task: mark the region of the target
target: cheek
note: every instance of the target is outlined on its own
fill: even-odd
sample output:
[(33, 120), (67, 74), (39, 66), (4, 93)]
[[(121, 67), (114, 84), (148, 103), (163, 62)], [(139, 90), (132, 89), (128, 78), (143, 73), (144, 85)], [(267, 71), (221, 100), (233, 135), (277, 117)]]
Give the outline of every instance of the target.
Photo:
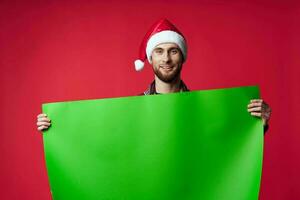
[(156, 57), (152, 57), (151, 62), (152, 60), (152, 65), (155, 66), (157, 66), (159, 63), (159, 59)]
[(174, 56), (173, 59), (172, 59), (174, 64), (178, 64), (182, 63), (182, 60), (180, 56)]
[(152, 55), (151, 58), (152, 62), (157, 62), (159, 58), (158, 57), (157, 55)]

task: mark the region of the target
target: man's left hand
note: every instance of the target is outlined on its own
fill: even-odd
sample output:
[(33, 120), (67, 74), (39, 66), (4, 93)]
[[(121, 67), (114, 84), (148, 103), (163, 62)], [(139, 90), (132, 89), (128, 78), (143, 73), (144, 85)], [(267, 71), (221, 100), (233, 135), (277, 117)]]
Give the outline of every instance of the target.
[(262, 119), (263, 123), (264, 126), (268, 125), (268, 122), (270, 118), (271, 114), (271, 109), (268, 104), (261, 99), (252, 99), (248, 105), (248, 112), (253, 116), (254, 116), (258, 117)]

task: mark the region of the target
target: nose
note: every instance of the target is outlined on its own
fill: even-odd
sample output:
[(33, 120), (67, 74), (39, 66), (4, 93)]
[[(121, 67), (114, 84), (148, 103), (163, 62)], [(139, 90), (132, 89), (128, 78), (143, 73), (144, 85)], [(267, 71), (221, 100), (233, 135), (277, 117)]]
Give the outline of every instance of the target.
[(168, 52), (164, 52), (162, 56), (162, 60), (166, 63), (170, 61), (170, 56)]

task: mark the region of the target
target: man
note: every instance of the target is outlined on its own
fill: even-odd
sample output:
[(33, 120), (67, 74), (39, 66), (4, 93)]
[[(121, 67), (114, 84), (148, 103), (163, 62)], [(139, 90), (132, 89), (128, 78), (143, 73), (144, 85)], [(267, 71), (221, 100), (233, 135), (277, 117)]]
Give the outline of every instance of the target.
[[(187, 55), (187, 46), (186, 41), (182, 33), (171, 23), (165, 19), (160, 20), (152, 26), (145, 36), (142, 42), (139, 53), (139, 59), (135, 61), (135, 68), (138, 72), (143, 69), (146, 58), (151, 65), (152, 65), (154, 74), (154, 80), (146, 91), (141, 95), (149, 95), (170, 93), (177, 92), (184, 92), (189, 91), (187, 87), (181, 78), (181, 71), (183, 63), (186, 61)], [(263, 121), (265, 132), (268, 128), (268, 123), (271, 113), (270, 107), (261, 99), (253, 99), (248, 105), (248, 112), (253, 116), (261, 118)], [(37, 117), (37, 122), (38, 130), (41, 131), (47, 129), (52, 124), (46, 114), (39, 114)]]

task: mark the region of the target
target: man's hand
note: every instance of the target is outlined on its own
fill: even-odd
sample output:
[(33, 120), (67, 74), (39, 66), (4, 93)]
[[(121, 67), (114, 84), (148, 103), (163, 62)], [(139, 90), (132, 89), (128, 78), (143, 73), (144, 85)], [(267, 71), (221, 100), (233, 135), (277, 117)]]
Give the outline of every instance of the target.
[(271, 109), (268, 104), (261, 99), (252, 99), (248, 105), (248, 112), (253, 116), (255, 116), (261, 118), (263, 121), (263, 125), (266, 126), (268, 125), (268, 122), (270, 118), (271, 114)]
[(49, 128), (50, 125), (51, 127), (51, 121), (47, 116), (46, 114), (42, 113), (43, 114), (39, 114), (37, 117), (37, 128), (40, 132), (41, 131), (45, 130)]

